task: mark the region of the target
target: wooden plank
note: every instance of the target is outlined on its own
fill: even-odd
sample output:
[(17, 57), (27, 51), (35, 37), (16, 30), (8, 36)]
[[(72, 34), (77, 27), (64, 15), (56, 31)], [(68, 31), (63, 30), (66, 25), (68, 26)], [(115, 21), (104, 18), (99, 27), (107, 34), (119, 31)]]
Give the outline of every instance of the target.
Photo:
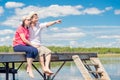
[(1, 64), (3, 62), (18, 62), (21, 61), (19, 62), (26, 61), (25, 54), (24, 52), (15, 52), (11, 53), (5, 52), (1, 52), (0, 55), (0, 60)]
[[(90, 59), (90, 57), (97, 57), (97, 53), (52, 53), (52, 56), (51, 61), (55, 61), (53, 62), (58, 61), (73, 61), (72, 56), (75, 55), (80, 55), (78, 56), (82, 59)], [(22, 62), (26, 61), (25, 54), (24, 52), (0, 52), (0, 63), (5, 62)], [(38, 61), (38, 57), (34, 60), (37, 61)]]
[(93, 63), (98, 64), (100, 69), (102, 70), (102, 74), (101, 79), (104, 80), (111, 80), (104, 68), (102, 64), (99, 59), (100, 58), (90, 58), (90, 59)]
[(73, 58), (74, 61), (78, 68), (82, 74), (82, 76), (83, 76), (85, 80), (93, 80), (88, 71), (85, 67), (78, 55), (74, 55)]

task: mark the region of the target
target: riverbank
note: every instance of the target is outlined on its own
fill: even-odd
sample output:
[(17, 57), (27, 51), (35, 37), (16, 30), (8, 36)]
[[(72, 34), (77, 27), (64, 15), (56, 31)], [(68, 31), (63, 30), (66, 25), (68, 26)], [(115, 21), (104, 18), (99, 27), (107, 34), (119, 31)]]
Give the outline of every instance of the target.
[(99, 58), (104, 57), (120, 57), (120, 54), (114, 54), (116, 53), (112, 54), (114, 53), (110, 53), (106, 54), (98, 54), (98, 57), (101, 57)]

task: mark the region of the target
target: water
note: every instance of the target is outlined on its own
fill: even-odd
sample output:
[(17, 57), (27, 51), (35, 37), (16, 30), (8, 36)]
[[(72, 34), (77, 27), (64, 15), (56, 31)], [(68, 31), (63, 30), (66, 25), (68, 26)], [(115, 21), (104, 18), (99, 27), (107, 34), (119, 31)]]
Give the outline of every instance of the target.
[[(69, 63), (64, 65), (63, 67), (54, 79), (55, 80), (84, 80), (81, 74), (78, 69), (73, 62), (69, 62)], [(120, 58), (118, 57), (111, 57), (107, 58), (103, 57), (105, 58), (100, 58), (101, 61), (103, 65), (111, 79), (112, 80), (120, 80)], [(43, 80), (41, 76), (40, 77), (40, 73), (39, 75), (38, 72), (34, 70), (35, 79), (31, 79), (26, 72), (26, 70), (20, 70), (19, 70), (17, 75), (16, 73), (16, 80)], [(57, 65), (57, 66), (53, 68), (52, 66), (52, 71), (56, 72), (60, 65)], [(5, 80), (5, 74), (0, 74), (0, 80)], [(10, 80), (12, 80), (12, 76), (10, 73)]]

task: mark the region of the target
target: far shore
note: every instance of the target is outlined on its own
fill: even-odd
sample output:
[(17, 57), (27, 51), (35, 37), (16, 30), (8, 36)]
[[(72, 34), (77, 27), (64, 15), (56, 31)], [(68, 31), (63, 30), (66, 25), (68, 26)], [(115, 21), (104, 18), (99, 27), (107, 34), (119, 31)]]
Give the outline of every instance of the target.
[(98, 54), (98, 57), (120, 57), (120, 54), (114, 54), (116, 53), (112, 54), (114, 53), (109, 53), (107, 54)]

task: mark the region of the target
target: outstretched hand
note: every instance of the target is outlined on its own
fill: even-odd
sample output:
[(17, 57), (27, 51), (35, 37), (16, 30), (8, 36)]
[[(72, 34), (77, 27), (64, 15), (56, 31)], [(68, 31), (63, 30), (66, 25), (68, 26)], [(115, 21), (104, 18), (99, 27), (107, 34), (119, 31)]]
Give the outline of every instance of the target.
[(59, 20), (56, 20), (55, 23), (61, 23), (63, 21)]

